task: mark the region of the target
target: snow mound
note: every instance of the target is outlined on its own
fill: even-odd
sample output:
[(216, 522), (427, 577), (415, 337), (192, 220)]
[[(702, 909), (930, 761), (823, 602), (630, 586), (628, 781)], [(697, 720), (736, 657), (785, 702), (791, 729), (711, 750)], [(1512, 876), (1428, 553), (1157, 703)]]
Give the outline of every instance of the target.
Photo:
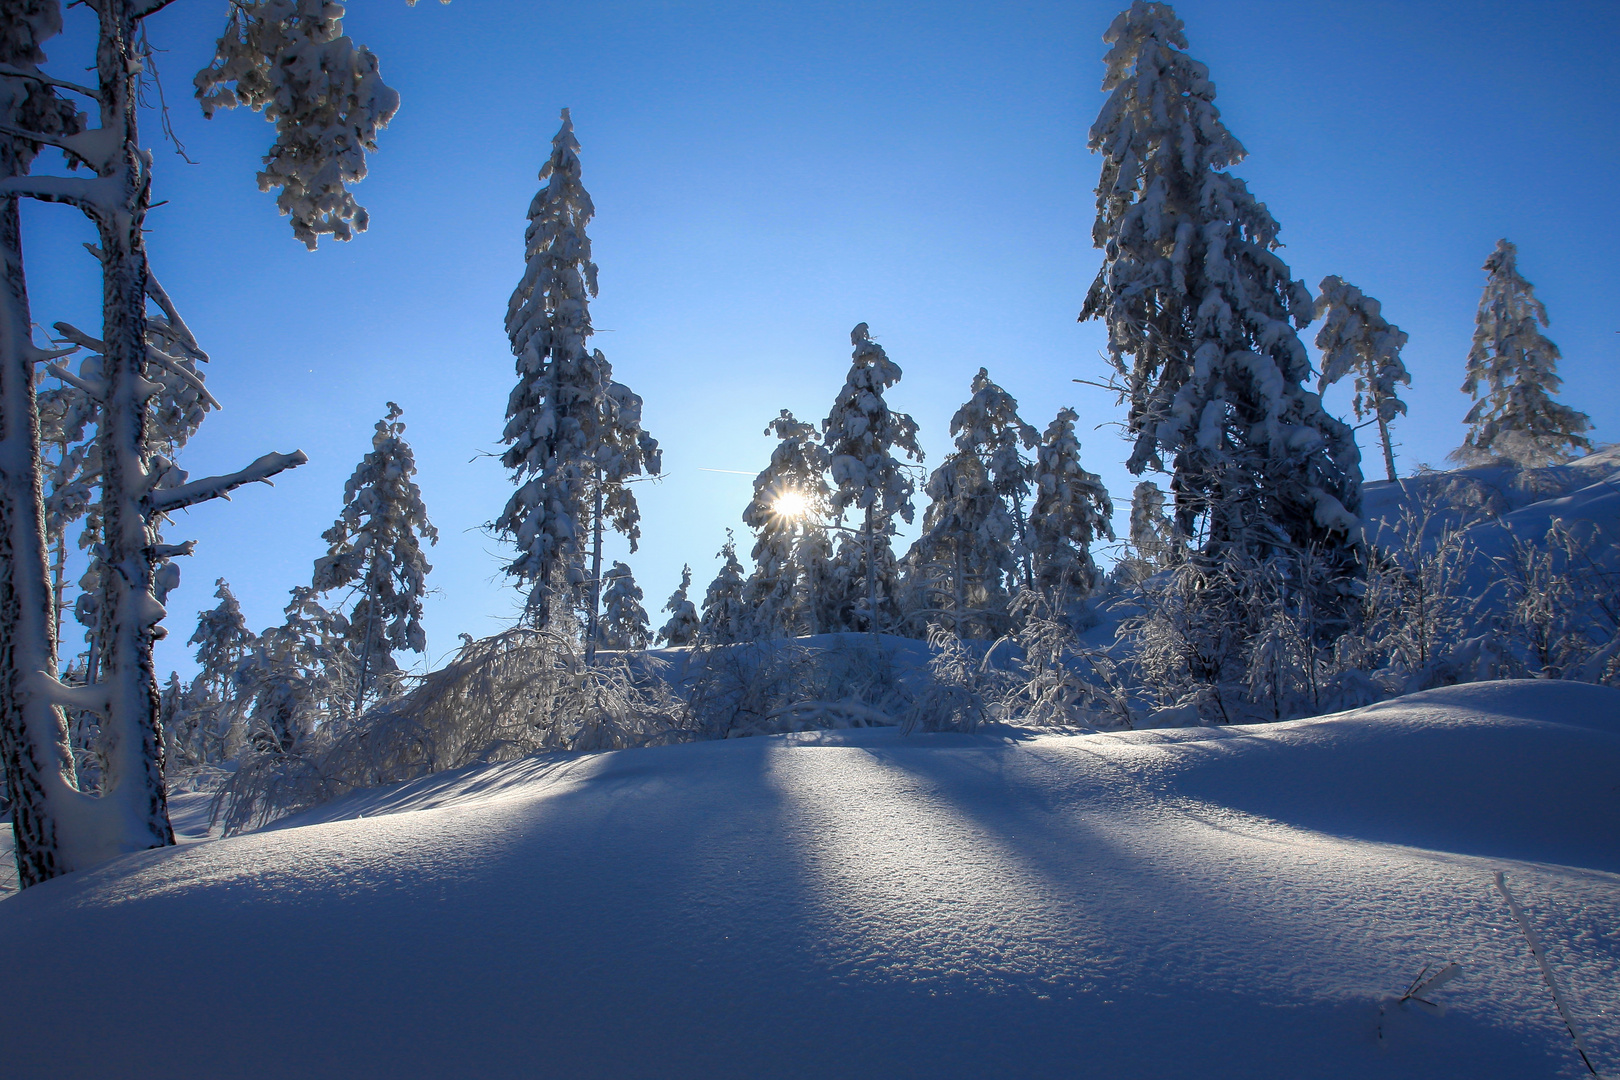
[[(17, 987), (0, 1018), (7, 1077), (714, 1076), (1506, 1077), (1587, 1075), (1492, 875), (1500, 869), (1542, 940), (1563, 995), (1603, 1074), (1620, 1071), (1620, 692), (1577, 683), (1506, 682), (1432, 691), (1345, 714), (1265, 726), (1078, 735), (1011, 730), (905, 737), (888, 728), (807, 733), (585, 755), (556, 755), (447, 773), (342, 800), (263, 832), (126, 857), (0, 902), (0, 943)], [(1393, 1002), (1421, 971), (1457, 961), (1464, 973), (1436, 994), (1449, 1009), (1439, 1017)]]

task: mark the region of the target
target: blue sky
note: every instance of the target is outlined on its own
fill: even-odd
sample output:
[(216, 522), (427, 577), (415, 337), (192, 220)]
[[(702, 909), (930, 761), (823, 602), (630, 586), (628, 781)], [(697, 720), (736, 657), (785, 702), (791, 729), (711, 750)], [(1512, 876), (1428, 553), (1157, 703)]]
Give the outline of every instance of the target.
[[(617, 376), (646, 398), (646, 424), (663, 445), (667, 478), (640, 487), (645, 539), (631, 562), (654, 617), (689, 561), (700, 593), (729, 525), (745, 535), (739, 516), (771, 445), (762, 428), (783, 407), (808, 420), (824, 416), (848, 369), (848, 329), (864, 320), (906, 375), (889, 400), (918, 418), (931, 467), (948, 448), (947, 421), (984, 365), (1042, 429), (1063, 405), (1081, 412), (1088, 463), (1123, 503), (1131, 490), (1111, 396), (1071, 381), (1102, 376), (1102, 329), (1074, 319), (1101, 258), (1089, 241), (1097, 164), (1084, 145), (1101, 98), (1101, 38), (1119, 2), (928, 3), (422, 2), (355, 0), (346, 29), (376, 52), (404, 102), (356, 192), (373, 224), (358, 240), (307, 253), (252, 179), (272, 129), (245, 111), (202, 120), (188, 91), (225, 19), (223, 0), (180, 0), (148, 22), (176, 129), (196, 166), (172, 154), (147, 118), (157, 164), (149, 242), (154, 267), (213, 357), (208, 383), (222, 403), (181, 461), (196, 476), (237, 467), (267, 450), (304, 449), (312, 462), (276, 483), (182, 515), (169, 537), (200, 541), (174, 596), (159, 670), (191, 668), (184, 642), (221, 575), (231, 582), (255, 630), (276, 622), (290, 587), (306, 582), (348, 478), (389, 399), (403, 405), (429, 511), (440, 531), (427, 618), (431, 659), (509, 622), (517, 599), (500, 574), (505, 546), (483, 532), (512, 490), (495, 459), (513, 367), (502, 318), (521, 269), (524, 216), (562, 106), (571, 107), (598, 216), (591, 230), (602, 288), (593, 317)], [(1487, 255), (1505, 235), (1550, 312), (1569, 403), (1590, 413), (1598, 440), (1620, 440), (1620, 287), (1613, 269), (1620, 150), (1620, 8), (1611, 3), (1256, 3), (1178, 3), (1194, 55), (1210, 67), (1225, 122), (1251, 153), (1235, 170), (1282, 223), (1283, 256), (1308, 286), (1335, 272), (1383, 300), (1385, 315), (1410, 333), (1411, 415), (1397, 426), (1401, 469), (1442, 461), (1460, 439), (1468, 399), (1458, 392)], [(27, 207), (25, 244), (36, 321), (97, 326), (99, 285), (79, 244), (92, 234), (66, 207)], [(89, 14), (73, 8), (47, 68), (71, 77), (89, 63)], [(1380, 475), (1375, 448), (1364, 444), (1369, 477)]]

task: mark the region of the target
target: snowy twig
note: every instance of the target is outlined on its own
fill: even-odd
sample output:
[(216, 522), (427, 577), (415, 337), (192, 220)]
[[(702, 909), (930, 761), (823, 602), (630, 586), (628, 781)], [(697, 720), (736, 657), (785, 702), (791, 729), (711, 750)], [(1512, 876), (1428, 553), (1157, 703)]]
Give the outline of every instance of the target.
[(166, 513), (215, 498), (228, 497), (229, 492), (250, 483), (263, 482), (285, 470), (307, 463), (308, 457), (300, 450), (290, 454), (272, 453), (264, 455), (247, 467), (237, 472), (203, 479), (176, 487), (152, 492), (148, 497), (149, 504), (154, 512)]
[(1582, 1037), (1556, 983), (1542, 945), (1518, 903), (1506, 886), (1504, 873), (1498, 870), (1494, 875), (1494, 883), (1519, 925), (1552, 995), (1558, 1012), (1565, 1023), (1580, 1057), (1593, 1076), (1599, 1075), (1589, 1056)]

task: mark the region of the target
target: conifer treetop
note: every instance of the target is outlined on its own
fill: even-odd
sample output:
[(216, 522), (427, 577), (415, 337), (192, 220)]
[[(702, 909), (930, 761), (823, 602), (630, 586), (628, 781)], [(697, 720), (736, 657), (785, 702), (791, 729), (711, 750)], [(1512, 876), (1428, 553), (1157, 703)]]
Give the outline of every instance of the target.
[(911, 499), (916, 484), (904, 464), (890, 452), (895, 448), (917, 463), (925, 459), (917, 438), (917, 423), (908, 415), (891, 410), (884, 398), (884, 391), (901, 381), (901, 368), (887, 357), (885, 350), (870, 338), (868, 324), (860, 323), (852, 330), (853, 362), (845, 383), (822, 427), (834, 488), (829, 502), (839, 514), (849, 509), (872, 510), (877, 521), (885, 524), (897, 515), (911, 522), (914, 510)]

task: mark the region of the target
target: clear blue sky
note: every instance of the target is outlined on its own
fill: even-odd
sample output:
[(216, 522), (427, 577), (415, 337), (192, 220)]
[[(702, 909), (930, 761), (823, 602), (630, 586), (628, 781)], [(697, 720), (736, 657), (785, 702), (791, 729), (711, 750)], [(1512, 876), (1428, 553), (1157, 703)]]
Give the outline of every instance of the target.
[[(226, 409), (210, 418), (181, 461), (196, 476), (237, 467), (266, 450), (304, 449), (312, 463), (277, 482), (183, 515), (168, 537), (200, 540), (172, 602), (159, 670), (192, 668), (184, 643), (220, 575), (231, 581), (255, 630), (278, 621), (289, 588), (307, 581), (347, 479), (388, 399), (403, 405), (426, 502), (440, 531), (427, 624), (433, 661), (455, 648), (457, 633), (489, 634), (511, 619), (517, 599), (500, 575), (504, 545), (480, 532), (512, 490), (495, 452), (514, 371), (502, 319), (521, 268), (524, 216), (562, 106), (571, 106), (598, 215), (591, 231), (602, 284), (593, 319), (618, 377), (646, 397), (646, 423), (663, 445), (667, 479), (640, 487), (646, 539), (632, 563), (653, 617), (690, 561), (700, 593), (751, 491), (748, 476), (768, 460), (764, 424), (782, 408), (821, 419), (848, 370), (848, 329), (864, 320), (906, 373), (890, 402), (918, 417), (931, 466), (949, 446), (945, 427), (980, 365), (1018, 397), (1024, 417), (1041, 428), (1066, 404), (1081, 412), (1089, 464), (1123, 503), (1131, 490), (1111, 397), (1070, 380), (1101, 376), (1102, 330), (1074, 320), (1100, 258), (1089, 242), (1097, 164), (1084, 142), (1101, 100), (1101, 38), (1119, 2), (597, 2), (566, 5), (525, 0), (354, 1), (346, 29), (373, 49), (404, 101), (357, 193), (373, 224), (358, 240), (307, 253), (252, 178), (272, 129), (245, 111), (202, 121), (188, 91), (225, 18), (224, 0), (180, 0), (148, 22), (176, 127), (196, 166), (170, 153), (147, 118), (157, 163), (150, 243), (154, 266), (213, 358), (208, 383)], [(1569, 402), (1591, 414), (1598, 440), (1620, 440), (1620, 293), (1615, 203), (1620, 164), (1620, 7), (1608, 1), (1566, 4), (1203, 2), (1178, 3), (1194, 55), (1210, 66), (1224, 119), (1252, 156), (1235, 170), (1283, 224), (1284, 257), (1309, 286), (1335, 272), (1383, 300), (1386, 315), (1410, 333), (1411, 415), (1397, 426), (1401, 468), (1441, 462), (1462, 436), (1462, 370), (1488, 253), (1505, 235), (1550, 311)], [(28, 207), (26, 245), (36, 321), (98, 325), (98, 287), (74, 210)], [(88, 13), (74, 8), (47, 67), (69, 77), (88, 64)]]

